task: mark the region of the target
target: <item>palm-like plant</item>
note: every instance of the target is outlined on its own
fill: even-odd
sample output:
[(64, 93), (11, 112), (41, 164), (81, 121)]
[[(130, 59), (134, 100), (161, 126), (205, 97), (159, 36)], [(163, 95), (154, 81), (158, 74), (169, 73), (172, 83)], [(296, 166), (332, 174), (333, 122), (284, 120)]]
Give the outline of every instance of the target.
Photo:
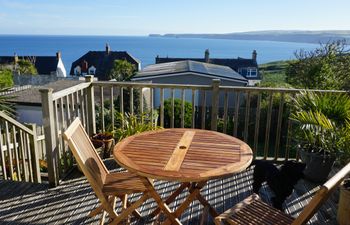
[(330, 153), (335, 154), (346, 148), (345, 143), (344, 135), (350, 131), (350, 119), (350, 99), (348, 95), (343, 93), (324, 93), (307, 91), (303, 91), (294, 98), (292, 102), (295, 110), (291, 115), (291, 119), (295, 121), (299, 124), (300, 134), (296, 137), (304, 143), (303, 148), (310, 151), (317, 152)]
[(4, 95), (2, 93), (8, 90), (8, 88), (4, 88), (6, 89), (0, 89), (0, 111), (2, 111), (8, 115), (10, 116), (14, 116), (15, 112), (14, 107), (13, 109), (13, 104), (8, 101), (14, 97), (10, 96)]
[(123, 114), (119, 112), (116, 113), (119, 128), (118, 128), (114, 130), (115, 136), (115, 138), (119, 141), (129, 136), (139, 133), (151, 130), (153, 130), (162, 128), (156, 125), (158, 117), (157, 111), (153, 113), (153, 120), (149, 119), (150, 115), (148, 113), (144, 113), (140, 115), (131, 114), (127, 113)]

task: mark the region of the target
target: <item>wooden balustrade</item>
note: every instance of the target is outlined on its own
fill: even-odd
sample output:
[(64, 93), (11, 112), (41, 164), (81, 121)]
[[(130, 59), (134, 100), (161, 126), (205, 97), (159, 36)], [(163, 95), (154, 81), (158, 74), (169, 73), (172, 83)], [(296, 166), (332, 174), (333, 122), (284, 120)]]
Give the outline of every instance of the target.
[(37, 129), (35, 124), (30, 125), (30, 127), (27, 127), (7, 115), (3, 112), (0, 112), (0, 176), (2, 179), (31, 182), (41, 182), (39, 159), (39, 153), (38, 151), (40, 143), (42, 140), (42, 136), (38, 137), (37, 133)]
[[(159, 114), (158, 125), (164, 127), (186, 127), (217, 130), (224, 133), (235, 136), (245, 141), (252, 147), (255, 157), (274, 160), (287, 160), (291, 158), (296, 158), (295, 144), (291, 138), (294, 131), (293, 122), (289, 120), (290, 98), (301, 90), (296, 89), (220, 86), (220, 81), (214, 80), (212, 85), (185, 85), (124, 82), (94, 81), (90, 75), (84, 83), (75, 86), (55, 93), (49, 90), (42, 90), (44, 123), (46, 142), (47, 155), (49, 163), (49, 180), (52, 185), (57, 185), (61, 176), (69, 170), (73, 163), (72, 156), (62, 138), (62, 132), (75, 117), (80, 117), (89, 134), (99, 131), (112, 131), (117, 125), (124, 126), (123, 122), (117, 124), (115, 112), (121, 113), (138, 114), (147, 113), (153, 122), (154, 111)], [(186, 102), (191, 103), (190, 112), (186, 112)], [(313, 90), (321, 92), (343, 93), (343, 91), (331, 91)], [(180, 101), (180, 110), (175, 108)]]

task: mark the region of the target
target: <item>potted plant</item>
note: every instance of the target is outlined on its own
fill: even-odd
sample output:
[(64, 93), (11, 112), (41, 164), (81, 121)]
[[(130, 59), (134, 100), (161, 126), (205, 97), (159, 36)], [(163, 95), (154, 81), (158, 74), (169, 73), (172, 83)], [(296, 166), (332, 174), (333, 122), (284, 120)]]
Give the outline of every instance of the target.
[(316, 182), (324, 182), (327, 178), (330, 171), (336, 159), (340, 157), (347, 144), (346, 138), (344, 138), (345, 134), (349, 132), (350, 114), (350, 100), (348, 95), (343, 93), (324, 93), (308, 91), (303, 91), (295, 96), (292, 101), (294, 110), (291, 114), (291, 119), (297, 122), (298, 126), (298, 131), (296, 137), (299, 143), (299, 152), (301, 159), (306, 165), (304, 173), (305, 177)]
[(95, 134), (91, 138), (91, 140), (94, 145), (95, 148), (97, 149), (101, 149), (103, 150), (101, 154), (100, 153), (101, 158), (106, 158), (110, 157), (110, 154), (113, 147), (115, 143), (114, 136), (113, 138), (113, 133), (109, 132), (103, 132)]
[(340, 225), (349, 225), (350, 223), (350, 179), (345, 179), (342, 183), (340, 187), (340, 191), (338, 207), (337, 216), (337, 220), (339, 224)]

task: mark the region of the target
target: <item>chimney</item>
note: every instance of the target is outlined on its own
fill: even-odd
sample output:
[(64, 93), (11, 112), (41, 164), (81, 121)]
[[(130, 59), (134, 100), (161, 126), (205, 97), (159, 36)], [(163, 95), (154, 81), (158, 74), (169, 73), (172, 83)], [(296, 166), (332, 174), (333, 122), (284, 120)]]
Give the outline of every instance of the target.
[(256, 50), (253, 50), (252, 55), (252, 59), (256, 61), (257, 57), (257, 53)]
[(209, 63), (209, 49), (206, 49), (205, 52), (205, 57), (204, 58), (206, 63)]
[(84, 60), (82, 63), (82, 67), (81, 71), (84, 72), (86, 72), (88, 68), (88, 62)]
[(59, 51), (57, 52), (56, 53), (56, 57), (58, 60), (61, 59), (61, 52)]
[(110, 48), (109, 44), (107, 42), (106, 44), (106, 48), (105, 46), (106, 50), (106, 54), (109, 54), (111, 49)]

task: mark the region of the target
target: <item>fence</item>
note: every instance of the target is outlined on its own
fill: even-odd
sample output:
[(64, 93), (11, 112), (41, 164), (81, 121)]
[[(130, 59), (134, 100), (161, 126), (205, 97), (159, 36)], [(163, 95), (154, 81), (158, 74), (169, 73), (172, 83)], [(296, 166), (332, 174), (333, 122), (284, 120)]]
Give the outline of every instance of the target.
[[(187, 85), (140, 83), (128, 82), (92, 82), (94, 77), (88, 76), (85, 83), (54, 93), (50, 90), (41, 90), (42, 94), (44, 125), (48, 163), (49, 173), (49, 180), (52, 185), (58, 185), (61, 176), (71, 168), (73, 161), (72, 155), (63, 140), (61, 134), (75, 117), (79, 117), (89, 134), (94, 134), (96, 130), (101, 131), (112, 130), (124, 124), (117, 124), (115, 120), (115, 113), (141, 114), (147, 112), (153, 122), (154, 111), (159, 114), (158, 125), (167, 127), (187, 127), (216, 130), (240, 138), (249, 144), (253, 150), (254, 156), (277, 161), (298, 157), (296, 153), (292, 137), (294, 132), (293, 123), (289, 118), (290, 110), (290, 99), (301, 90), (296, 89), (241, 87), (220, 86), (220, 80), (213, 80), (212, 85)], [(190, 110), (186, 109), (186, 101), (191, 105)], [(180, 101), (180, 107), (176, 108), (176, 101)], [(335, 94), (343, 91), (328, 91)], [(169, 104), (166, 109), (164, 103)], [(323, 92), (327, 91), (313, 90)]]
[(41, 134), (38, 138), (37, 132), (37, 128), (35, 124), (31, 124), (29, 128), (18, 122), (4, 113), (5, 112), (0, 112), (0, 178), (14, 180), (32, 182), (41, 182), (39, 159), (39, 154), (38, 150), (40, 145), (42, 146), (41, 151), (46, 152), (42, 144), (44, 139), (44, 138)]

